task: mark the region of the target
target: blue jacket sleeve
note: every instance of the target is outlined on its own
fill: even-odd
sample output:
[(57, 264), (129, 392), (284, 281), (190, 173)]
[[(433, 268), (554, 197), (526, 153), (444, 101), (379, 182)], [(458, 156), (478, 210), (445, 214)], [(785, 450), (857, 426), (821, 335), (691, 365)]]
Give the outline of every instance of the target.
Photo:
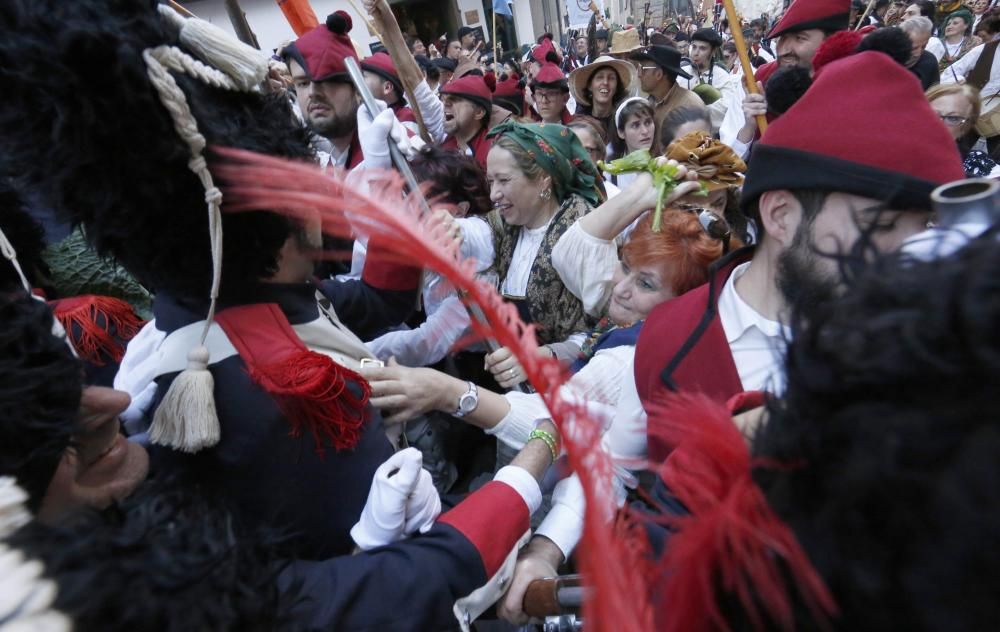
[(488, 581), (480, 555), (475, 546), (453, 526), (439, 522), (426, 534), (353, 556), (345, 556), (317, 562), (294, 562), (285, 569), (279, 578), (281, 589), (293, 593), (299, 600), (293, 611), (296, 624), (311, 630), (408, 631), (420, 632), (454, 628), (456, 624), (452, 609), (454, 603)]

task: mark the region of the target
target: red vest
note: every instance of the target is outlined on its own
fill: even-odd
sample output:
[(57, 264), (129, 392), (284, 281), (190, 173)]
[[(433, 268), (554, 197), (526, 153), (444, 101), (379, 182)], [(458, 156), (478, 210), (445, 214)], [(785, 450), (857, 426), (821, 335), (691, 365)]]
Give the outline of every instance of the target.
[(345, 165), (345, 169), (349, 170), (359, 165), (364, 159), (363, 153), (360, 144), (357, 130), (354, 131), (348, 153), (347, 160)]
[(398, 120), (402, 123), (408, 123), (406, 122), (417, 123), (416, 118), (412, 109), (404, 104), (401, 99), (388, 107), (393, 110)]
[[(717, 309), (717, 299), (735, 266), (750, 260), (753, 250), (745, 247), (720, 261), (708, 283), (659, 305), (650, 313), (643, 326), (636, 346), (634, 372), (638, 395), (646, 408), (651, 400), (672, 392), (699, 392), (724, 405), (733, 397), (744, 391)], [(662, 462), (669, 453), (669, 447), (658, 445), (651, 441), (647, 452), (652, 463)], [(653, 416), (649, 424), (656, 423)]]
[[(492, 144), (492, 140), (487, 138), (488, 128), (484, 126), (477, 135), (472, 138), (468, 143), (478, 164), (485, 171), (487, 167), (487, 157)], [(450, 136), (441, 144), (441, 148), (459, 151), (460, 147), (456, 138)]]

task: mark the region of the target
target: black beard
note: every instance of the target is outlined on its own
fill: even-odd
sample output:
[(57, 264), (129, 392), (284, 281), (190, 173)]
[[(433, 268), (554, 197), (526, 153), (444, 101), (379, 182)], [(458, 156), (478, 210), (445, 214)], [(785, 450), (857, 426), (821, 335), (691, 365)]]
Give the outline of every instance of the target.
[(349, 115), (345, 115), (337, 114), (331, 119), (318, 124), (309, 120), (309, 126), (312, 131), (327, 139), (341, 138), (350, 134), (356, 129), (356, 116), (354, 112)]
[(808, 240), (809, 226), (800, 226), (790, 246), (778, 256), (776, 282), (789, 308), (808, 311), (809, 307), (821, 304), (836, 297), (837, 281), (821, 266), (821, 259), (824, 255), (817, 252)]

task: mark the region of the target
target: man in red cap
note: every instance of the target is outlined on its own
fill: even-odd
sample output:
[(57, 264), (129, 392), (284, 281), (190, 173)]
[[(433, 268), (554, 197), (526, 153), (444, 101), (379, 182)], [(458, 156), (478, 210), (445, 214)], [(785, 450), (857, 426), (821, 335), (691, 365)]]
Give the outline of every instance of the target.
[[(345, 58), (359, 59), (349, 35), (352, 25), (351, 17), (343, 10), (329, 15), (326, 21), (284, 48), (283, 54), (290, 70), (300, 110), (312, 132), (330, 142), (329, 153), (317, 150), (320, 163), (324, 165), (332, 164), (350, 169), (360, 166), (366, 154), (379, 156), (378, 161), (367, 165), (385, 168), (391, 167), (388, 150), (385, 146), (390, 133), (405, 140), (405, 132), (398, 129), (400, 124), (393, 116), (387, 114), (370, 121), (366, 119), (365, 133), (359, 134), (359, 97), (346, 69)], [(367, 111), (360, 116), (367, 117)]]
[(369, 88), (375, 97), (385, 102), (402, 124), (415, 134), (419, 132), (413, 110), (405, 104), (403, 97), (404, 92), (400, 78), (389, 54), (381, 51), (361, 61), (360, 65)]
[[(938, 185), (964, 177), (961, 160), (949, 133), (923, 97), (920, 85), (908, 70), (881, 52), (865, 51), (825, 65), (805, 95), (766, 131), (751, 156), (741, 202), (743, 209), (756, 223), (757, 245), (738, 250), (717, 263), (708, 284), (655, 308), (645, 323), (636, 348), (635, 373), (637, 392), (647, 409), (651, 400), (666, 391), (701, 392), (718, 401), (736, 403), (749, 391), (783, 392), (783, 353), (788, 307), (794, 303), (824, 301), (836, 292), (843, 258), (869, 251), (895, 251), (905, 238), (922, 230), (931, 214), (930, 192)], [(671, 447), (649, 444), (650, 461), (661, 462)]]
[[(798, 66), (804, 68), (811, 68), (813, 57), (824, 40), (834, 33), (848, 28), (850, 15), (850, 0), (800, 0), (793, 3), (768, 35), (768, 39), (776, 43), (777, 59), (762, 66), (755, 73), (756, 80), (765, 86), (770, 77), (780, 66)], [(768, 114), (766, 101), (763, 95), (747, 95), (740, 75), (739, 108), (733, 101), (727, 109), (727, 115), (720, 130), (721, 141), (730, 145), (745, 159), (749, 151), (749, 146), (757, 134), (756, 116)]]
[(548, 62), (543, 65), (534, 78), (530, 85), (534, 102), (534, 109), (539, 121), (545, 123), (564, 124), (568, 123), (572, 116), (567, 108), (569, 97), (569, 90), (567, 77), (556, 64)]
[(481, 75), (467, 75), (449, 83), (440, 90), (444, 107), (444, 128), (448, 136), (441, 147), (454, 149), (474, 157), (485, 171), (487, 156), (492, 143), (486, 136), (492, 107), (492, 94)]

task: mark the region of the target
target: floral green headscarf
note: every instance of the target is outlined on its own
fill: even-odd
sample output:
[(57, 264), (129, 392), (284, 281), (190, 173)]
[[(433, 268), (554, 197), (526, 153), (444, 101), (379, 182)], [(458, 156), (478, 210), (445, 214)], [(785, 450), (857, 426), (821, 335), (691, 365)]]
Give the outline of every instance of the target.
[(552, 178), (554, 195), (561, 201), (568, 193), (577, 193), (594, 207), (606, 199), (603, 182), (596, 167), (574, 133), (564, 125), (543, 123), (529, 124), (508, 121), (494, 127), (488, 134), (490, 138), (503, 136), (512, 140), (527, 152)]

